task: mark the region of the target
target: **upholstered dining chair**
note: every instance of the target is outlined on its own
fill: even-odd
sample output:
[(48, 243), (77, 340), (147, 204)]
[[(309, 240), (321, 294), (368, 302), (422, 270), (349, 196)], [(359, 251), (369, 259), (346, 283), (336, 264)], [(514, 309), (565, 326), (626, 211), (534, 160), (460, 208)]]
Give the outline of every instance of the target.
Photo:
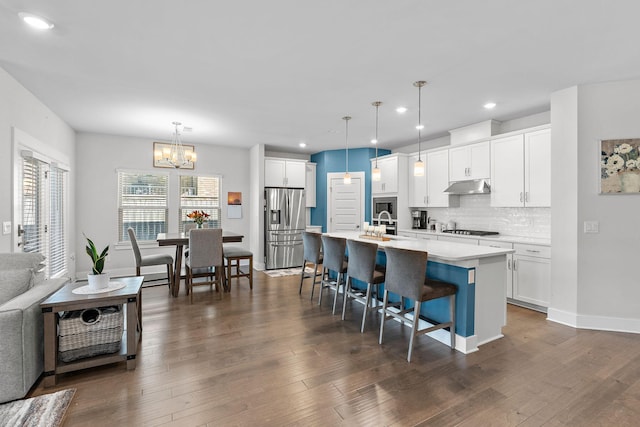
[[(332, 289), (334, 292), (334, 298), (332, 312), (334, 315), (337, 302), (340, 286), (342, 286), (344, 295), (345, 277), (347, 272), (348, 262), (345, 255), (347, 243), (347, 240), (343, 238), (322, 235), (323, 257), (323, 278), (321, 284), (319, 300), (317, 305), (321, 305), (322, 297), (324, 289)], [(330, 272), (333, 272), (337, 275), (335, 280), (331, 279)]]
[[(189, 233), (189, 244), (190, 252), (185, 262), (186, 272), (186, 282), (190, 303), (193, 303), (193, 286), (208, 285), (211, 287), (215, 284), (221, 300), (223, 292), (222, 286), (225, 280), (225, 272), (223, 255), (222, 234), (222, 229), (217, 228), (215, 229), (192, 229)], [(204, 278), (207, 280), (194, 282), (194, 278)]]
[(173, 282), (173, 272), (174, 260), (172, 256), (167, 254), (142, 255), (139, 247), (134, 229), (130, 227), (127, 231), (129, 236), (136, 264), (136, 276), (141, 276), (141, 267), (161, 265), (166, 265), (167, 267), (168, 284), (170, 292), (172, 292), (175, 284)]
[[(401, 324), (409, 324), (412, 328), (407, 358), (407, 362), (411, 361), (412, 352), (416, 336), (428, 333), (439, 329), (450, 328), (451, 348), (455, 349), (455, 297), (457, 290), (457, 286), (450, 283), (429, 279), (425, 277), (428, 256), (426, 252), (386, 247), (385, 251), (387, 260), (386, 276), (382, 310), (383, 314), (380, 326), (379, 343), (382, 345), (385, 321), (393, 318), (401, 321)], [(444, 322), (419, 329), (419, 317), (421, 313), (421, 303), (427, 301), (445, 297), (449, 298), (450, 317), (448, 322)], [(396, 294), (401, 297), (399, 311), (390, 309), (389, 304), (389, 292)], [(405, 297), (414, 301), (413, 307), (405, 308)], [(408, 319), (405, 315), (409, 313), (413, 313), (413, 319)]]
[[(303, 251), (304, 253), (300, 280), (299, 293), (300, 295), (303, 285), (304, 279), (311, 277), (312, 279), (311, 299), (313, 299), (315, 285), (320, 282), (316, 278), (323, 273), (318, 271), (319, 265), (323, 264), (322, 244), (321, 235), (322, 234), (304, 231), (302, 232), (303, 246)], [(305, 272), (307, 263), (311, 263), (314, 264), (314, 271), (312, 276)]]
[[(378, 245), (374, 243), (363, 242), (347, 239), (348, 257), (347, 277), (343, 301), (342, 320), (345, 319), (346, 306), (349, 299), (355, 299), (363, 303), (364, 305), (361, 327), (361, 333), (364, 332), (367, 314), (370, 309), (374, 308), (372, 297), (372, 287), (376, 286), (376, 301), (377, 301), (379, 285), (385, 281), (385, 273), (376, 269), (376, 257)], [(360, 291), (352, 289), (352, 282), (354, 278), (367, 284), (366, 292), (364, 296)]]

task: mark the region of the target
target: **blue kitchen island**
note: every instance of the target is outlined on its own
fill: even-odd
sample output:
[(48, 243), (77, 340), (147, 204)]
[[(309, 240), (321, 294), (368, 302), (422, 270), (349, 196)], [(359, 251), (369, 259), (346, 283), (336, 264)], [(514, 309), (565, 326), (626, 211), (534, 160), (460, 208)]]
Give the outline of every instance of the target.
[[(456, 349), (466, 354), (476, 351), (480, 345), (503, 337), (502, 328), (506, 323), (506, 255), (515, 252), (511, 249), (476, 246), (451, 242), (417, 239), (408, 237), (390, 236), (391, 240), (379, 241), (361, 237), (359, 232), (336, 232), (328, 234), (333, 236), (379, 244), (378, 262), (385, 265), (384, 247), (394, 247), (428, 252), (426, 275), (431, 278), (453, 283), (459, 288), (456, 297)], [(437, 321), (446, 321), (448, 317), (448, 301), (433, 300), (423, 303), (420, 313), (427, 313), (430, 318)], [(445, 330), (437, 330), (428, 335), (448, 345), (449, 341), (449, 333)]]

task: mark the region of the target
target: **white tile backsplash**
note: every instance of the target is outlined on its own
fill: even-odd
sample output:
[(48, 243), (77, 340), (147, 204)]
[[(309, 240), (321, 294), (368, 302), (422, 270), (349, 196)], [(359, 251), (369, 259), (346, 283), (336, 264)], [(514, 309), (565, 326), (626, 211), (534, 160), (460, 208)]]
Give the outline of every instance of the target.
[(446, 224), (449, 220), (455, 221), (458, 229), (466, 229), (496, 231), (505, 235), (544, 238), (550, 238), (551, 208), (496, 208), (490, 206), (490, 195), (468, 195), (460, 196), (460, 206), (455, 208), (428, 208), (428, 216)]

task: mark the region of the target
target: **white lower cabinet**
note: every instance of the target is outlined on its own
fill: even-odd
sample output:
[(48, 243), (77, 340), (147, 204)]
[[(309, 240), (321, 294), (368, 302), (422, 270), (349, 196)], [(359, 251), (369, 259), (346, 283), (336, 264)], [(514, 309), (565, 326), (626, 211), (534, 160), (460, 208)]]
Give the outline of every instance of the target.
[(551, 272), (550, 265), (550, 248), (543, 246), (518, 244), (514, 244), (515, 252), (512, 265), (513, 271), (513, 299), (544, 308), (548, 308), (551, 296), (550, 281)]
[(461, 237), (457, 237), (446, 235), (438, 235), (437, 238), (438, 241), (445, 241), (458, 243), (463, 244), (475, 245), (476, 247), (478, 244), (478, 239), (469, 238)]
[(506, 294), (508, 301), (517, 304), (540, 311), (546, 312), (550, 302), (550, 247), (547, 246), (480, 240), (479, 245), (484, 246), (511, 249), (515, 249), (515, 253), (507, 255), (506, 272)]

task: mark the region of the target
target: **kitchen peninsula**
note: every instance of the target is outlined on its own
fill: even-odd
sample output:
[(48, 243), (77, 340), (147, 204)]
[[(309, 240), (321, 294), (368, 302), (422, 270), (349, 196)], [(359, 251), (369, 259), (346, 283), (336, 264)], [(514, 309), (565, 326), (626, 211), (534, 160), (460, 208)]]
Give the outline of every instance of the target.
[[(378, 263), (385, 264), (384, 247), (393, 247), (428, 252), (427, 275), (431, 278), (446, 281), (458, 285), (456, 297), (456, 350), (467, 354), (478, 350), (478, 346), (502, 337), (502, 328), (506, 323), (506, 300), (505, 283), (506, 255), (515, 252), (511, 249), (467, 245), (459, 243), (394, 236), (389, 241), (378, 241), (360, 237), (360, 232), (334, 232), (329, 235), (362, 241), (373, 242), (379, 245)], [(436, 320), (446, 320), (448, 316), (447, 302), (435, 300), (423, 303), (424, 312)], [(440, 330), (429, 334), (433, 338), (447, 344), (449, 335), (447, 331)]]

